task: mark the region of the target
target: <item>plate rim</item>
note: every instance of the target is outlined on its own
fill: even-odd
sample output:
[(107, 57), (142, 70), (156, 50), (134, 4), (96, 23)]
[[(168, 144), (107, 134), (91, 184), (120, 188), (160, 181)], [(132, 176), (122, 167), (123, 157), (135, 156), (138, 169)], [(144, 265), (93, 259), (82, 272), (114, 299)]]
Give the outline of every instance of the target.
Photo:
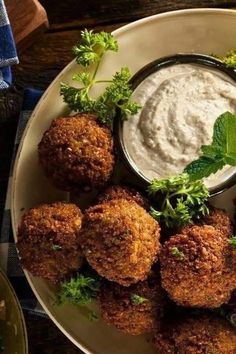
[[(50, 84), (45, 91), (37, 104), (34, 109), (28, 121), (23, 133), (17, 152), (15, 159), (12, 176), (12, 181), (10, 197), (11, 224), (12, 226), (15, 245), (17, 241), (17, 231), (18, 225), (16, 225), (16, 220), (14, 204), (15, 197), (16, 183), (16, 176), (18, 168), (19, 160), (21, 152), (25, 138), (33, 120), (48, 94), (51, 89), (59, 78), (74, 65), (75, 59), (73, 59), (63, 68), (53, 80)], [(200, 14), (220, 14), (231, 15), (236, 17), (236, 9), (220, 8), (210, 8), (207, 7), (203, 8), (190, 8), (164, 12), (141, 18), (118, 28), (111, 32), (115, 37), (126, 31), (134, 27), (150, 22), (154, 21), (158, 18), (173, 17), (179, 14), (188, 15), (189, 13)], [(86, 354), (95, 354), (88, 349), (86, 344), (79, 342), (65, 329), (63, 327), (57, 320), (48, 308), (37, 292), (31, 280), (30, 274), (27, 270), (23, 269), (24, 274), (35, 296), (47, 315), (50, 319), (71, 342), (82, 351)]]

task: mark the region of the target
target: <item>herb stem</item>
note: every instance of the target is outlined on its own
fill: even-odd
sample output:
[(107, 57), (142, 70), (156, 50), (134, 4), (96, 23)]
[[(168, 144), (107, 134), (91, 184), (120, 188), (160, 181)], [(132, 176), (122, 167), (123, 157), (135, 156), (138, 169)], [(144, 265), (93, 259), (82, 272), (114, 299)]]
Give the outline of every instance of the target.
[(92, 78), (91, 82), (94, 82), (95, 78), (99, 68), (103, 54), (105, 53), (103, 52), (102, 52), (99, 57), (99, 59), (96, 65)]
[(94, 81), (95, 84), (99, 83), (97, 84), (102, 83), (110, 83), (113, 81), (111, 80), (98, 80)]

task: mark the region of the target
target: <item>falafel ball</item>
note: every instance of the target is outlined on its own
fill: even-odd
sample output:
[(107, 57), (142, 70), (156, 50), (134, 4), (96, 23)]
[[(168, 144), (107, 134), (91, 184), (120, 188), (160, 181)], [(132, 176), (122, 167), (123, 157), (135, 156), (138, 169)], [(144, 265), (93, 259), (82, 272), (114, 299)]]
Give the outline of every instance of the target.
[(31, 209), (24, 214), (18, 229), (18, 241), (17, 246), (19, 250), (22, 266), (35, 276), (42, 277), (56, 283), (78, 269), (81, 265), (83, 261), (83, 255), (78, 240), (78, 231), (80, 230), (82, 221), (82, 214), (80, 210), (76, 205), (59, 202), (51, 204), (43, 204)]
[(124, 286), (128, 286), (141, 280), (146, 279), (150, 271), (152, 265), (157, 259), (160, 249), (160, 245), (159, 241), (160, 235), (160, 228), (158, 223), (141, 207), (137, 203), (130, 200), (121, 199), (117, 199), (88, 208), (84, 216), (80, 238), (82, 248), (89, 263), (97, 272), (100, 275), (111, 281), (114, 281)]
[(209, 225), (199, 226), (194, 226), (186, 228), (184, 233), (173, 236), (164, 243), (160, 257), (162, 285), (169, 295), (171, 299), (179, 305), (190, 307), (195, 307), (216, 308), (227, 302), (230, 298), (231, 293), (236, 286), (235, 276), (236, 272), (231, 266), (230, 260), (232, 256), (231, 248), (226, 237), (222, 235), (220, 231)]
[(147, 280), (135, 284), (128, 287), (123, 287), (118, 284), (106, 281), (103, 282), (101, 287), (99, 299), (100, 299), (101, 313), (102, 317), (108, 324), (113, 325), (120, 330), (131, 335), (138, 335), (144, 333), (151, 332), (159, 328), (161, 319), (163, 317), (165, 308), (167, 303), (164, 290), (160, 287), (160, 280), (151, 275)]
[(53, 120), (51, 126), (44, 134), (41, 141), (38, 146), (39, 160), (42, 165), (47, 176), (58, 188), (67, 191), (78, 190), (82, 187), (101, 187), (109, 180), (113, 171), (114, 162), (113, 149), (113, 141), (111, 133), (107, 127), (101, 126), (97, 123), (95, 116), (88, 114), (79, 114), (72, 117), (63, 117)]
[(147, 210), (149, 209), (149, 205), (148, 200), (144, 197), (137, 191), (133, 188), (125, 186), (115, 185), (108, 187), (105, 191), (98, 196), (97, 204), (98, 203), (102, 203), (117, 199), (124, 199), (134, 201), (142, 207)]
[(228, 214), (224, 210), (212, 207), (211, 206), (209, 215), (207, 215), (202, 219), (202, 223), (205, 224), (213, 226), (217, 229), (222, 232), (222, 234), (226, 236), (226, 237), (230, 237), (233, 233), (233, 225), (231, 220)]
[(171, 354), (175, 353), (192, 354), (236, 354), (236, 329), (230, 325), (230, 323), (224, 319), (213, 314), (208, 315), (193, 315), (190, 317), (181, 318), (178, 322), (174, 321), (168, 324), (162, 328), (161, 332), (158, 332), (155, 337), (154, 342), (157, 354)]

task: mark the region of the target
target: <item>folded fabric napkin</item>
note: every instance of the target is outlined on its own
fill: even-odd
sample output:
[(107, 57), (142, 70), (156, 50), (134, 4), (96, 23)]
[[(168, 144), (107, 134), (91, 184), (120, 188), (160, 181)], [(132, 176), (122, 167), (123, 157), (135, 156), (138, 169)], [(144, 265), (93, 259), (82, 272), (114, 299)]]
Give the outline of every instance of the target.
[(6, 273), (14, 288), (20, 301), (22, 308), (24, 309), (40, 315), (46, 315), (37, 301), (26, 279), (19, 263), (16, 247), (14, 241), (11, 224), (10, 209), (11, 181), (12, 171), (17, 150), (25, 127), (29, 119), (34, 108), (42, 94), (42, 91), (31, 89), (27, 89), (24, 93), (24, 99), (21, 113), (19, 117), (18, 126), (16, 135), (13, 155), (10, 172), (7, 194), (6, 201), (1, 230), (0, 241), (0, 265), (4, 272)]
[(0, 89), (8, 88), (11, 83), (12, 78), (11, 75), (11, 71), (10, 66), (18, 63), (18, 60), (16, 51), (15, 44), (11, 28), (6, 10), (3, 0), (0, 0)]

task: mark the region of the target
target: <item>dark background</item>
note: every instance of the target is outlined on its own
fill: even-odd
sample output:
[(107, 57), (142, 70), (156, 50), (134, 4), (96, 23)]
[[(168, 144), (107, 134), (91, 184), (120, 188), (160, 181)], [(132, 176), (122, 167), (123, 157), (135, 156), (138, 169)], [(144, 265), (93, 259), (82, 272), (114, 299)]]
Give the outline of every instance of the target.
[[(20, 64), (13, 68), (14, 80), (14, 86), (9, 93), (0, 93), (1, 116), (6, 118), (6, 122), (0, 121), (0, 220), (5, 201), (5, 196), (15, 132), (22, 94), (24, 87), (32, 87), (45, 89), (62, 68), (72, 59), (71, 48), (79, 38), (80, 30), (86, 27), (98, 31), (102, 30), (111, 31), (131, 21), (154, 14), (177, 9), (201, 7), (213, 7), (236, 8), (236, 1), (225, 1), (212, 0), (192, 1), (188, 0), (184, 1), (176, 0), (169, 1), (147, 0), (109, 0), (105, 1), (97, 0), (43, 0), (39, 1), (46, 8), (50, 24), (49, 30), (38, 38), (34, 43), (19, 55)], [(55, 326), (49, 319), (25, 313), (29, 342), (29, 354), (68, 354), (81, 353)]]

